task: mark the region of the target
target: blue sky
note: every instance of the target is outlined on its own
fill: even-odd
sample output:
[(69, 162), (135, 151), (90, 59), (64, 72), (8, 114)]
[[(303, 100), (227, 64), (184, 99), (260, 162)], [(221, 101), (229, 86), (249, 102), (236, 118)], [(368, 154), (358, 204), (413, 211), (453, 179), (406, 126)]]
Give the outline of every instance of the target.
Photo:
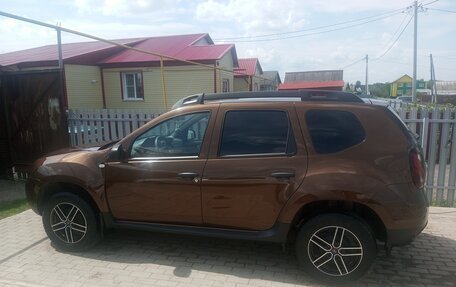
[[(286, 0), (282, 1), (272, 0), (187, 1), (181, 0), (87, 0), (45, 1), (0, 1), (0, 10), (54, 24), (58, 22), (64, 27), (110, 39), (148, 36), (207, 32), (215, 39), (285, 33), (372, 16), (407, 7), (413, 3), (408, 0)], [(250, 38), (224, 41), (236, 44), (238, 57), (258, 57), (264, 70), (279, 70), (282, 76), (285, 72), (327, 69), (340, 69), (369, 54), (369, 83), (392, 81), (407, 73), (412, 76), (413, 42), (413, 20), (394, 46), (394, 34), (402, 22), (402, 28), (408, 20), (409, 14), (399, 12), (383, 19), (348, 29), (302, 37), (262, 42), (241, 42)], [(418, 67), (418, 78), (429, 79), (429, 53), (434, 55), (437, 80), (456, 80), (456, 14), (429, 10), (419, 14)], [(56, 43), (55, 31), (0, 17), (0, 34), (2, 38), (0, 53)], [(351, 82), (358, 80), (364, 81), (365, 65), (361, 62), (344, 69), (344, 80)], [(440, 0), (425, 7), (456, 11), (456, 0)], [(87, 39), (63, 33), (63, 42), (85, 41)], [(391, 46), (390, 51), (377, 61), (372, 61)], [(426, 4), (433, 0), (422, 0)]]

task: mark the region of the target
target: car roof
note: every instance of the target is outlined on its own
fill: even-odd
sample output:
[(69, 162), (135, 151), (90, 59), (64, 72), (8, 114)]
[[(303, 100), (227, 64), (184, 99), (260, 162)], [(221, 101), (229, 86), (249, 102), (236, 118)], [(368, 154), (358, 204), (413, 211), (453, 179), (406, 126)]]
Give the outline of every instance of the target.
[(173, 105), (172, 109), (176, 109), (185, 106), (194, 105), (217, 102), (219, 103), (236, 102), (298, 102), (296, 101), (305, 102), (325, 102), (338, 103), (365, 103), (362, 99), (351, 93), (337, 91), (315, 90), (299, 90), (295, 91), (270, 91), (248, 92), (219, 93), (215, 94), (198, 94), (189, 96), (182, 99)]

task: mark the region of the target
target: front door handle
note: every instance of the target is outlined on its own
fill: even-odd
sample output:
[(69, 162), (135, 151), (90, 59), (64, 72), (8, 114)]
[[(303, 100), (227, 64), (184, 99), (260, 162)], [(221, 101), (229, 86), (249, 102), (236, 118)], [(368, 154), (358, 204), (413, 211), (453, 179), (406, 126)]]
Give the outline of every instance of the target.
[(293, 172), (274, 172), (270, 174), (272, 175), (270, 176), (280, 179), (287, 179), (291, 178), (295, 176), (295, 173)]
[(179, 173), (178, 176), (186, 180), (192, 180), (198, 177), (199, 175), (198, 173), (190, 172), (181, 172), (183, 173)]

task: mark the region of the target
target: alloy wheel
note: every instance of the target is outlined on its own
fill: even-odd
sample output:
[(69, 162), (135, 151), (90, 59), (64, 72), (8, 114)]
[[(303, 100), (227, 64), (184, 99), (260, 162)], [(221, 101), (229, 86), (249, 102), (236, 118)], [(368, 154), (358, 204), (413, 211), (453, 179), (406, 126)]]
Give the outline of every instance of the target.
[(363, 257), (363, 248), (358, 237), (349, 230), (343, 227), (337, 226), (328, 226), (315, 231), (309, 240), (307, 249), (309, 258), (314, 267), (318, 269), (319, 271), (331, 276), (344, 276), (352, 272), (357, 269), (361, 262)]
[(71, 244), (77, 243), (82, 240), (85, 236), (87, 231), (87, 221), (84, 215), (80, 209), (75, 205), (67, 202), (63, 202), (54, 206), (50, 214), (50, 222), (51, 228), (54, 234), (61, 240), (66, 243)]

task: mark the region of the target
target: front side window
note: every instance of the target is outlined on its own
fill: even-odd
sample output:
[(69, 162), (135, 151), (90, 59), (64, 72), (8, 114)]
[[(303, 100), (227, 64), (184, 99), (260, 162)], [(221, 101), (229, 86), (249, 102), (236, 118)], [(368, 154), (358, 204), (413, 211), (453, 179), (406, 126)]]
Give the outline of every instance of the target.
[(140, 72), (122, 72), (121, 74), (123, 99), (126, 100), (142, 100), (144, 97), (143, 92), (143, 88), (142, 73)]
[(266, 110), (262, 111), (256, 110), (241, 110), (239, 111), (228, 111), (225, 116), (219, 152), (219, 156), (231, 156), (277, 154), (292, 154), (295, 150), (295, 143), (287, 113), (283, 111)]
[(210, 112), (200, 112), (198, 113), (188, 114), (175, 117), (162, 122), (150, 129), (135, 140), (132, 146), (130, 154), (130, 158), (153, 157), (168, 157), (191, 156), (198, 156), (204, 137), (210, 115)]
[(357, 117), (352, 113), (347, 111), (333, 110), (309, 110), (306, 114), (306, 122), (313, 146), (317, 153), (332, 153), (341, 151), (360, 143), (365, 140), (365, 132), (363, 127)]

